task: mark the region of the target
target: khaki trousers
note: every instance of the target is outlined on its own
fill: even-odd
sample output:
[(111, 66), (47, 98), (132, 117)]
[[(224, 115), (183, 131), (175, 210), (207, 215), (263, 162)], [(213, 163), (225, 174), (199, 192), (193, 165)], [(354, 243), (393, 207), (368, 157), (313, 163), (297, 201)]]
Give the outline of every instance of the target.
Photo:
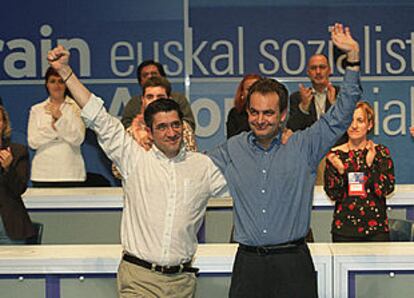
[(119, 297), (122, 298), (135, 298), (139, 297), (152, 298), (161, 298), (165, 297), (172, 298), (187, 298), (194, 297), (196, 285), (196, 279), (195, 274), (191, 273), (165, 274), (155, 272), (137, 265), (122, 260), (119, 266), (117, 278)]

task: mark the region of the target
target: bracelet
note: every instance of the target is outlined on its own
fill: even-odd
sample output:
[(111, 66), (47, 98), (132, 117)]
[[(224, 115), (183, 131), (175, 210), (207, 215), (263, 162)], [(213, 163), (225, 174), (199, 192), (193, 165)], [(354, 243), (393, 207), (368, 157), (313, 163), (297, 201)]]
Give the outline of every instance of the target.
[(73, 70), (71, 70), (70, 74), (66, 77), (67, 78), (62, 81), (64, 82), (65, 84), (72, 75), (73, 73)]

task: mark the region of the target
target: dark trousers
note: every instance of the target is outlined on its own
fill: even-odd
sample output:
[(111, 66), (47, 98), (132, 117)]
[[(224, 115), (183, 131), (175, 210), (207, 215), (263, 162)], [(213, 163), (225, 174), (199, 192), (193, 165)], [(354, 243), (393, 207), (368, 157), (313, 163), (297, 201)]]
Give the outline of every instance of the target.
[(379, 233), (368, 237), (359, 237), (361, 238), (356, 237), (352, 237), (335, 234), (332, 234), (332, 242), (390, 242), (389, 233)]
[(317, 290), (317, 280), (313, 262), (308, 248), (306, 244), (302, 244), (292, 248), (280, 249), (277, 253), (265, 254), (261, 254), (254, 252), (247, 252), (239, 248), (237, 252), (232, 275), (229, 297), (232, 298), (266, 298), (271, 297), (302, 298), (307, 298), (318, 297)]

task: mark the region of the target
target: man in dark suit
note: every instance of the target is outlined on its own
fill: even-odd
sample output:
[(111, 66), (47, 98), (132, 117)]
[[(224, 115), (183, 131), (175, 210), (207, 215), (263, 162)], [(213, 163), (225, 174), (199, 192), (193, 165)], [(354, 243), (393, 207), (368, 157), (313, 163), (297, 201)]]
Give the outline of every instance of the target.
[(299, 85), (299, 90), (291, 95), (290, 100), (290, 112), (287, 127), (294, 131), (298, 130), (302, 130), (310, 126), (320, 118), (320, 116), (324, 114), (335, 101), (340, 88), (332, 85), (329, 80), (331, 69), (327, 57), (322, 54), (316, 54), (311, 56), (308, 62), (307, 71), (308, 76), (312, 83), (312, 87), (307, 88), (302, 84)]

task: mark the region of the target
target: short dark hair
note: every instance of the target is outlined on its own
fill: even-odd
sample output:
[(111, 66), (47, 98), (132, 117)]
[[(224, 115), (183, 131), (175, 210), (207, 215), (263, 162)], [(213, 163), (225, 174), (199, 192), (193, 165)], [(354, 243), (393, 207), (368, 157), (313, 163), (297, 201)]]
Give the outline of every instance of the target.
[(171, 99), (168, 99), (162, 98), (157, 100), (150, 103), (146, 108), (144, 112), (144, 119), (146, 126), (150, 128), (151, 132), (152, 130), (152, 126), (155, 113), (156, 114), (160, 112), (167, 112), (176, 111), (178, 115), (181, 122), (183, 121), (183, 114), (179, 107), (178, 103)]
[[(47, 83), (50, 77), (53, 76), (61, 77), (57, 71), (53, 68), (49, 66), (45, 74), (45, 87), (48, 95), (50, 94), (48, 89), (47, 87)], [(72, 97), (72, 96), (68, 88), (66, 87), (64, 95), (65, 96), (67, 96)], [(66, 86), (66, 84), (64, 85)]]
[(162, 64), (153, 60), (145, 60), (137, 67), (137, 71), (136, 73), (138, 81), (138, 82), (141, 86), (141, 73), (143, 68), (150, 65), (153, 65), (157, 67), (158, 71), (162, 77), (166, 77), (166, 74), (162, 65)]
[(289, 93), (285, 85), (281, 83), (274, 79), (268, 78), (263, 78), (256, 81), (249, 89), (246, 101), (246, 106), (250, 108), (250, 99), (252, 94), (256, 92), (263, 94), (274, 93), (278, 94), (279, 98), (279, 112), (282, 113), (287, 107)]
[(143, 84), (141, 88), (142, 89), (142, 93), (144, 96), (146, 88), (151, 87), (160, 87), (164, 88), (168, 97), (170, 97), (171, 93), (171, 85), (169, 81), (164, 77), (151, 77)]

